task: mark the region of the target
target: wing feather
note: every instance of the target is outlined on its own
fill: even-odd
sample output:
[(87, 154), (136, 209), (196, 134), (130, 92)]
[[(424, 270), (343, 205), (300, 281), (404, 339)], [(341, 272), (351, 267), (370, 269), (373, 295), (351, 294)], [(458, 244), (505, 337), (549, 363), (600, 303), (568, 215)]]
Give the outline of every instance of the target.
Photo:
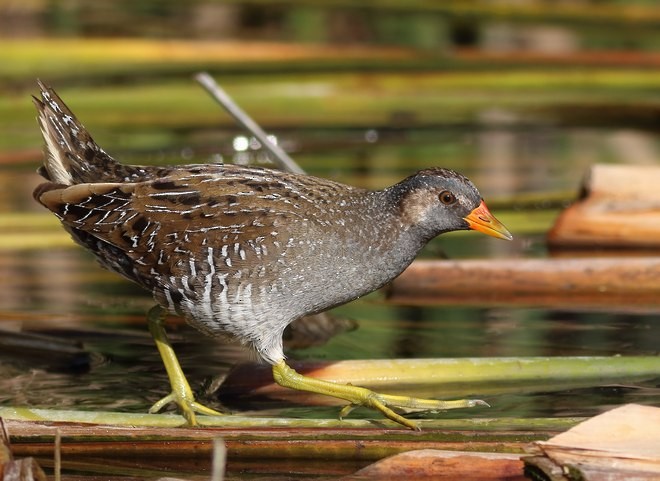
[(305, 186), (286, 182), (287, 178), (270, 177), (255, 169), (252, 175), (231, 175), (233, 171), (209, 173), (177, 171), (161, 179), (135, 183), (91, 183), (68, 186), (47, 183), (37, 195), (39, 201), (58, 216), (76, 240), (93, 251), (103, 265), (149, 288), (153, 288), (155, 276), (161, 284), (190, 276), (191, 271), (200, 276), (211, 270), (206, 253), (209, 246), (213, 247), (213, 271), (263, 268), (265, 264), (282, 258), (292, 239), (304, 238), (306, 233), (319, 226), (320, 221), (311, 215), (317, 203)]

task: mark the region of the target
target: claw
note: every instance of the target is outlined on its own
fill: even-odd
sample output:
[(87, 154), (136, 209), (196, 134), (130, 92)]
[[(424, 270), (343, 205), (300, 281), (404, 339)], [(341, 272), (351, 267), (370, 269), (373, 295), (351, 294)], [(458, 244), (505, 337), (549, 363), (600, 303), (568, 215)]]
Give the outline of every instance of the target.
[(342, 408), (338, 416), (339, 419), (342, 420), (350, 414), (357, 406), (353, 404), (348, 404)]
[(195, 413), (213, 416), (221, 416), (224, 414), (195, 401), (193, 396), (191, 398), (178, 396), (173, 390), (173, 392), (154, 403), (148, 412), (151, 414), (155, 414), (164, 408), (167, 404), (176, 403), (182, 414), (186, 420), (188, 426), (198, 426)]

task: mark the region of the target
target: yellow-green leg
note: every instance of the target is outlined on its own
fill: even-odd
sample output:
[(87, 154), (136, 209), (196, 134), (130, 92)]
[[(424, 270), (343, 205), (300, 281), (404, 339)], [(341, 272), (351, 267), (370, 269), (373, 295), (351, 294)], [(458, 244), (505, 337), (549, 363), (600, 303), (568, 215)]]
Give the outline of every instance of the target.
[(167, 337), (163, 324), (167, 312), (158, 305), (148, 311), (149, 330), (155, 342), (165, 367), (172, 389), (171, 393), (158, 401), (150, 408), (149, 413), (156, 413), (168, 404), (172, 402), (176, 403), (190, 426), (197, 425), (195, 413), (210, 415), (223, 415), (221, 413), (196, 402), (189, 384), (182, 370), (175, 353)]
[(479, 405), (489, 406), (482, 400), (459, 400), (447, 401), (424, 399), (405, 396), (390, 395), (377, 393), (365, 388), (322, 380), (301, 375), (290, 367), (283, 360), (273, 366), (273, 375), (276, 382), (284, 387), (326, 395), (348, 401), (350, 404), (341, 411), (340, 417), (347, 414), (356, 406), (363, 406), (377, 410), (390, 419), (411, 429), (420, 429), (415, 423), (396, 413), (392, 408), (410, 411), (439, 410), (473, 407)]

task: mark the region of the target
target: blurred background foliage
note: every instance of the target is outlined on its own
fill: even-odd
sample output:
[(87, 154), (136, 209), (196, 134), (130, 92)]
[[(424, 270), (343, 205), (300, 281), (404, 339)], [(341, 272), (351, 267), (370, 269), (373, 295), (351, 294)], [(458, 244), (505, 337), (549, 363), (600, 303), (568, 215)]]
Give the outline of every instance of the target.
[[(101, 145), (114, 146), (126, 160), (180, 157), (181, 151), (201, 159), (228, 157), (221, 147), (232, 143), (211, 129), (233, 129), (233, 123), (193, 84), (192, 73), (208, 69), (265, 128), (291, 131), (288, 148), (298, 152), (305, 167), (322, 173), (338, 159), (327, 148), (328, 143), (348, 148), (349, 163), (356, 167), (356, 143), (376, 139), (398, 158), (408, 158), (407, 148), (390, 134), (404, 131), (415, 139), (415, 145), (439, 157), (435, 164), (451, 155), (460, 159), (448, 165), (478, 172), (473, 159), (502, 148), (506, 140), (474, 139), (470, 131), (512, 132), (514, 166), (497, 167), (489, 157), (489, 170), (507, 169), (511, 179), (498, 185), (503, 194), (545, 187), (521, 175), (530, 163), (526, 150), (539, 150), (554, 157), (565, 146), (559, 170), (574, 173), (571, 152), (589, 150), (592, 160), (609, 161), (625, 150), (633, 161), (645, 160), (656, 149), (657, 139), (647, 134), (658, 127), (660, 95), (660, 10), (654, 1), (406, 1), (266, 1), (68, 0), (0, 0), (0, 159), (37, 161), (34, 150), (40, 143), (29, 99), (38, 77), (55, 87), (92, 129)], [(309, 148), (330, 159), (308, 158)], [(533, 167), (553, 168), (541, 158)], [(437, 140), (429, 147), (429, 130)], [(438, 152), (439, 144), (452, 152)], [(355, 137), (355, 128), (367, 131)]]
[[(646, 164), (657, 162), (660, 115), (660, 9), (653, 0), (615, 1), (472, 0), (439, 2), (391, 0), (353, 2), (344, 0), (311, 1), (145, 0), (0, 0), (0, 164), (9, 176), (6, 183), (31, 189), (38, 179), (28, 173), (41, 160), (41, 141), (30, 100), (38, 77), (55, 88), (92, 132), (98, 143), (127, 163), (193, 162), (268, 162), (258, 145), (248, 140), (191, 78), (195, 72), (207, 70), (309, 172), (368, 187), (381, 187), (422, 166), (441, 165), (461, 170), (474, 179), (487, 197), (508, 198), (534, 193), (542, 211), (575, 192), (586, 169), (595, 162)], [(35, 209), (24, 189), (10, 188), (3, 193), (8, 210)], [(515, 229), (538, 232), (548, 227), (549, 216), (537, 212), (536, 221), (515, 218)]]

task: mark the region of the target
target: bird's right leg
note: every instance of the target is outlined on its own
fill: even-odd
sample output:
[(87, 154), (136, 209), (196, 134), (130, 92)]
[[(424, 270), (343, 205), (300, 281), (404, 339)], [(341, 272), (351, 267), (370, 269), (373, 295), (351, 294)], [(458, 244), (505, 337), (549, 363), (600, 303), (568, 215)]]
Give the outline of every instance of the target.
[(150, 408), (149, 413), (156, 413), (171, 402), (176, 403), (189, 426), (197, 426), (195, 413), (210, 415), (221, 415), (223, 414), (205, 406), (196, 401), (189, 384), (182, 370), (179, 362), (166, 334), (163, 324), (167, 312), (160, 306), (154, 306), (148, 313), (148, 319), (149, 329), (161, 356), (171, 385), (172, 392), (158, 401)]

